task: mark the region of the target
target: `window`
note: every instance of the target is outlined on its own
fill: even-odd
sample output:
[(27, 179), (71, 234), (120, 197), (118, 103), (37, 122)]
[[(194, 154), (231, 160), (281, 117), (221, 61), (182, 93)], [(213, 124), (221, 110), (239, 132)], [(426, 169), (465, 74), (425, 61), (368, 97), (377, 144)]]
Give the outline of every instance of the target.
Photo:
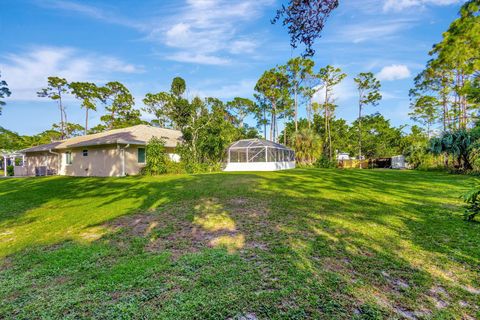
[(73, 160), (72, 162), (72, 155), (70, 151), (67, 151), (65, 154), (65, 161), (67, 165), (68, 165), (72, 164)]
[(82, 152), (84, 157), (88, 156), (88, 150), (83, 150)]
[(145, 148), (138, 148), (137, 157), (138, 163), (145, 163)]

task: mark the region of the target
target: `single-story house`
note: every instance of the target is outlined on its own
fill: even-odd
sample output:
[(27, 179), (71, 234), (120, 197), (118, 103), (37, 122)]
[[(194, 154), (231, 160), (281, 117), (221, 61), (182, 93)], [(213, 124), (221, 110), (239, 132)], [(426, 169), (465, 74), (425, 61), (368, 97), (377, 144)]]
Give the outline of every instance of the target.
[(73, 176), (122, 176), (139, 174), (146, 162), (146, 145), (152, 137), (162, 138), (165, 142), (165, 147), (172, 160), (179, 161), (179, 156), (175, 153), (175, 149), (182, 140), (181, 131), (155, 127), (147, 125), (138, 125), (126, 128), (116, 129), (99, 133), (75, 137), (29, 148), (20, 151), (25, 155), (22, 175), (32, 176), (37, 175), (48, 175), (53, 174)]

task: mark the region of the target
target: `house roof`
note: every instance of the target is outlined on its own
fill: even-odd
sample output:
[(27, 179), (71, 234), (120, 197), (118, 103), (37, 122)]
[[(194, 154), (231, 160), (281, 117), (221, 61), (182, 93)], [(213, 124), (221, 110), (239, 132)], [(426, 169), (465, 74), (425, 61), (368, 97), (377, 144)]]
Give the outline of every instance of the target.
[(66, 149), (80, 147), (117, 144), (125, 144), (146, 145), (152, 137), (164, 138), (166, 147), (176, 147), (179, 142), (181, 142), (182, 136), (181, 131), (155, 127), (147, 125), (139, 125), (131, 127), (111, 130), (99, 133), (75, 137), (59, 141), (33, 147), (21, 150), (21, 152), (36, 152), (52, 150)]

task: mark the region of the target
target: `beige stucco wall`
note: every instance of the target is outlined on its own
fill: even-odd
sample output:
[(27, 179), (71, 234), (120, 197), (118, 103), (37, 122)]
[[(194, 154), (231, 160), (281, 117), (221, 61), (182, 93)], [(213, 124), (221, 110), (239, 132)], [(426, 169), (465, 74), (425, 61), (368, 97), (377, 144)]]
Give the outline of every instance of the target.
[[(32, 153), (26, 155), (28, 166), (28, 175), (35, 175), (35, 166), (43, 165), (50, 160), (51, 166), (58, 169), (58, 174), (72, 176), (121, 176), (123, 171), (123, 166), (122, 155), (124, 146), (111, 145), (107, 146), (85, 147), (58, 151), (61, 162), (59, 168), (58, 165), (57, 157), (51, 153), (47, 161), (41, 153)], [(144, 148), (146, 146), (136, 145), (125, 148), (125, 175), (138, 175), (145, 164), (138, 163), (137, 156), (138, 148)], [(72, 164), (66, 164), (66, 151), (70, 151), (72, 155)], [(174, 153), (174, 148), (167, 148), (167, 152)], [(88, 156), (83, 156), (83, 150), (88, 150)]]
[(35, 175), (35, 167), (45, 166), (49, 169), (55, 171), (53, 172), (58, 173), (58, 156), (54, 154), (47, 152), (37, 152), (33, 153), (27, 153), (25, 157), (25, 169), (26, 175), (30, 176)]
[[(115, 144), (110, 146), (92, 147), (79, 148), (68, 150), (61, 150), (61, 162), (59, 174), (71, 176), (120, 176), (122, 172), (122, 163), (119, 150)], [(66, 155), (67, 151), (70, 151), (72, 155), (72, 164), (66, 164)], [(83, 156), (83, 150), (88, 150), (88, 156)]]

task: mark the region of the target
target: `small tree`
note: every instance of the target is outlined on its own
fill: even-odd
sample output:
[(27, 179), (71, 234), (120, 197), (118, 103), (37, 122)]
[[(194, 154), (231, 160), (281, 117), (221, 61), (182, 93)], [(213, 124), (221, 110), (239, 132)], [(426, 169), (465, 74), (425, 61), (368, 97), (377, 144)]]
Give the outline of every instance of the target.
[(437, 109), (440, 104), (437, 98), (432, 96), (427, 95), (423, 95), (415, 98), (411, 104), (411, 113), (409, 113), (411, 119), (420, 123), (421, 123), (427, 127), (427, 135), (430, 139), (431, 128), (437, 118)]
[(100, 92), (98, 88), (94, 83), (86, 82), (71, 82), (69, 86), (73, 95), (82, 102), (81, 105), (86, 111), (85, 117), (85, 121), (84, 134), (86, 135), (88, 131), (88, 116), (89, 110), (95, 111), (97, 110), (96, 105), (96, 101), (101, 100)]
[(464, 219), (468, 221), (473, 221), (476, 215), (480, 214), (480, 185), (477, 184), (477, 185), (467, 192), (462, 196), (463, 199), (466, 204), (465, 206)]
[(292, 143), (295, 153), (296, 160), (299, 164), (304, 165), (311, 165), (316, 162), (321, 153), (321, 148), (322, 146), (320, 137), (310, 128), (301, 128), (298, 132), (294, 133), (292, 139)]
[(142, 122), (140, 118), (140, 111), (134, 108), (134, 98), (128, 89), (122, 84), (116, 81), (107, 83), (105, 86), (99, 89), (102, 99), (106, 104), (105, 110), (108, 112), (100, 118), (108, 129), (124, 128), (125, 127), (141, 124)]
[(227, 107), (228, 109), (233, 111), (234, 112), (238, 122), (239, 128), (243, 128), (244, 124), (244, 120), (249, 114), (254, 113), (257, 107), (253, 101), (246, 98), (236, 97), (231, 101), (227, 102)]
[(300, 57), (296, 57), (289, 60), (286, 65), (282, 67), (285, 71), (288, 78), (290, 82), (290, 87), (292, 92), (294, 96), (294, 109), (293, 113), (295, 125), (295, 132), (299, 131), (298, 130), (298, 94), (302, 91), (303, 87), (303, 83), (312, 73), (312, 69), (314, 65), (313, 60)]
[(146, 148), (146, 165), (143, 170), (143, 173), (149, 175), (158, 175), (167, 173), (169, 159), (165, 147), (165, 142), (162, 138), (152, 137), (149, 141)]
[(192, 116), (192, 109), (191, 105), (188, 100), (183, 97), (186, 90), (186, 83), (184, 79), (180, 77), (176, 77), (172, 80), (170, 92), (173, 98), (171, 108), (171, 113), (170, 118), (174, 124), (174, 128), (179, 130), (183, 130), (185, 126), (189, 123)]
[(452, 156), (456, 159), (458, 168), (462, 170), (471, 170), (472, 168), (471, 157), (474, 150), (478, 148), (478, 141), (480, 134), (479, 130), (470, 130), (460, 129), (453, 132), (446, 132), (440, 137), (435, 137), (430, 140), (428, 148), (428, 151), (436, 155), (446, 154)]
[(380, 91), (381, 84), (380, 83), (371, 72), (363, 73), (362, 71), (354, 80), (357, 85), (359, 96), (359, 116), (358, 120), (359, 136), (359, 158), (361, 161), (362, 155), (362, 128), (361, 124), (362, 118), (362, 110), (364, 106), (371, 105), (376, 106), (382, 98)]
[(58, 102), (58, 106), (61, 114), (61, 119), (60, 123), (61, 125), (61, 129), (62, 139), (66, 138), (65, 123), (67, 122), (65, 108), (63, 104), (63, 96), (68, 93), (68, 89), (69, 89), (67, 80), (63, 78), (57, 77), (48, 77), (48, 83), (47, 87), (40, 90), (37, 94), (40, 97), (46, 97)]
[(176, 77), (172, 80), (171, 87), (171, 93), (177, 98), (179, 98), (183, 96), (183, 95), (186, 90), (186, 83), (184, 79), (180, 77)]
[(321, 81), (321, 87), (325, 90), (323, 107), (324, 109), (325, 130), (325, 134), (324, 141), (329, 160), (332, 161), (332, 149), (331, 126), (331, 120), (333, 116), (336, 105), (334, 103), (335, 101), (333, 89), (334, 86), (339, 84), (347, 75), (342, 72), (340, 68), (336, 68), (328, 64), (327, 66), (319, 70), (318, 77)]
[[(7, 82), (3, 80), (0, 80), (0, 99), (2, 99), (11, 95), (11, 91), (9, 90)], [(0, 100), (0, 116), (2, 113), (2, 105), (3, 107), (6, 103), (2, 100)], [(0, 76), (1, 78), (1, 74)]]
[(290, 100), (289, 91), (289, 80), (285, 73), (280, 68), (274, 68), (264, 72), (260, 79), (256, 82), (255, 91), (258, 93), (256, 97), (260, 104), (266, 103), (270, 104), (269, 112), (271, 117), (270, 126), (270, 140), (276, 141), (278, 129), (277, 119), (282, 110), (289, 105), (288, 101)]
[[(152, 114), (156, 117), (155, 122), (161, 127), (166, 127), (168, 121), (172, 122), (171, 118), (173, 102), (174, 99), (172, 95), (166, 92), (160, 92), (155, 94), (147, 93), (143, 101), (146, 107), (143, 110)], [(169, 125), (173, 127), (173, 122)]]

